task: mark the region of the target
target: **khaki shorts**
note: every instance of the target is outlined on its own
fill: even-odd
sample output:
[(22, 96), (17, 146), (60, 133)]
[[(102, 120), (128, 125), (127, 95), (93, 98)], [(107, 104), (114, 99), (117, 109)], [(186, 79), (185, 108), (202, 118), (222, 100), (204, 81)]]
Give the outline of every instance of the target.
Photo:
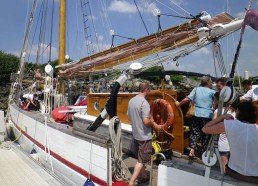
[(150, 162), (151, 161), (152, 149), (152, 140), (143, 141), (135, 140), (134, 138), (135, 154), (135, 158), (139, 161), (137, 162), (145, 164)]

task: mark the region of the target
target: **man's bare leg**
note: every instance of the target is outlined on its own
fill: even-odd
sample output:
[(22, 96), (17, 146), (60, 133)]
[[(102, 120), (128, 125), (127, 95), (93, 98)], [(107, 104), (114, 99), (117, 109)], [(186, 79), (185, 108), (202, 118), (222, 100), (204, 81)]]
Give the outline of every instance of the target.
[(132, 176), (129, 182), (130, 185), (134, 185), (136, 180), (140, 174), (141, 173), (144, 171), (145, 171), (145, 166), (141, 163), (137, 162), (134, 168), (134, 171)]

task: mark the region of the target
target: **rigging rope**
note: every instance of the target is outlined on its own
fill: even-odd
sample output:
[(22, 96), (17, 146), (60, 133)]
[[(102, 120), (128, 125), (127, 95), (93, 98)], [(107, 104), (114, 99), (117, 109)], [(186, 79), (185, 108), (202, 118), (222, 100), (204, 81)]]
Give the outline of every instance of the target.
[[(218, 66), (222, 76), (227, 76), (227, 71), (224, 63), (223, 56), (221, 51), (221, 47), (219, 43), (216, 40), (213, 44), (213, 51), (214, 65), (216, 61), (218, 64)], [(216, 69), (215, 67), (215, 72), (217, 77)]]
[[(239, 71), (238, 64), (237, 64), (236, 68), (237, 67), (238, 81), (239, 85), (239, 89), (242, 90), (240, 79)], [(234, 49), (236, 49), (235, 41), (234, 36), (232, 33), (232, 37)]]
[[(34, 33), (31, 41), (30, 48), (28, 55), (27, 61), (30, 61), (30, 56), (32, 49), (34, 40), (36, 36), (36, 30), (37, 30), (40, 18), (40, 16), (38, 16), (36, 24), (34, 31)], [(39, 14), (40, 15), (43, 10), (43, 2), (42, 2), (40, 7)]]
[[(89, 6), (89, 0), (81, 0), (81, 6), (82, 16), (83, 16), (82, 18), (84, 29), (83, 28), (85, 38), (85, 42), (87, 51), (87, 55), (90, 56), (93, 54), (94, 54), (93, 42), (92, 41), (90, 28), (89, 23), (89, 18), (87, 8), (90, 9)], [(91, 18), (92, 20), (92, 17)]]
[(163, 3), (158, 0), (156, 0), (156, 1), (166, 7), (171, 10), (177, 14), (181, 16), (183, 16), (183, 15), (179, 13), (167, 5)]
[[(102, 45), (101, 50), (105, 50), (106, 48), (103, 47), (103, 41), (104, 43), (106, 42), (106, 38), (110, 38), (107, 30), (108, 30), (112, 29), (107, 26), (108, 25), (105, 21), (103, 17), (103, 13), (102, 15), (101, 13), (99, 17), (102, 19), (100, 19), (102, 23), (101, 26), (103, 26), (104, 33), (105, 37), (103, 37)], [(98, 6), (99, 12), (103, 11), (102, 4), (101, 5), (101, 0), (99, 0), (97, 4)], [(105, 28), (106, 26), (107, 28), (107, 29)]]
[[(111, 22), (108, 16), (106, 3), (105, 5), (104, 0), (102, 0), (104, 1), (100, 0), (102, 10), (100, 10), (104, 13), (100, 15), (104, 17), (104, 23), (106, 23), (109, 31), (110, 29), (111, 31), (112, 27)], [(109, 37), (108, 37), (106, 38), (111, 38)]]
[(171, 3), (175, 5), (180, 9), (189, 15), (190, 15), (190, 13), (184, 9), (172, 0), (170, 0)]
[[(78, 11), (79, 13), (78, 8), (78, 1), (74, 1), (76, 2), (75, 8), (76, 6), (76, 31), (74, 45), (75, 46), (77, 46), (78, 37), (78, 33), (79, 29), (77, 28), (79, 28), (78, 17)], [(76, 47), (73, 48), (73, 53), (75, 54), (77, 50)]]
[(24, 37), (25, 39), (26, 31), (26, 26), (28, 23), (29, 18), (28, 20), (29, 15), (29, 11), (30, 3), (29, 2), (31, 0), (27, 0), (29, 1), (27, 2), (28, 3), (27, 7), (27, 11), (25, 21), (24, 34), (23, 38)]
[(214, 51), (213, 53), (213, 57), (214, 67), (216, 79), (218, 77), (216, 67), (216, 61)]
[(54, 0), (52, 0), (52, 11), (51, 20), (51, 24), (50, 39), (50, 45), (49, 54), (49, 58), (48, 63), (52, 62), (51, 61), (51, 57), (52, 45), (52, 39), (53, 29), (53, 25), (54, 11)]
[(141, 13), (135, 0), (134, 1), (134, 3), (136, 7), (142, 22), (148, 35), (149, 35), (149, 33), (146, 25), (141, 14)]
[(41, 51), (44, 45), (44, 38), (46, 25), (46, 21), (47, 5), (48, 0), (46, 2), (44, 1), (42, 13), (41, 18), (40, 32), (39, 37), (38, 47), (37, 51), (36, 64), (39, 64), (39, 61), (42, 53)]
[[(65, 54), (70, 54), (69, 50), (70, 46), (69, 48), (70, 44), (69, 40), (70, 42), (69, 35), (69, 29), (66, 29), (66, 36), (67, 34), (66, 39), (67, 45), (66, 49)], [(69, 26), (69, 16), (66, 16), (66, 24), (67, 24), (66, 28), (70, 27)], [(69, 11), (68, 6), (64, 7), (67, 9), (65, 10), (67, 15), (69, 15), (68, 9)]]
[(94, 35), (95, 37), (98, 50), (98, 52), (100, 52), (99, 41), (96, 29), (94, 22), (93, 15), (91, 10), (91, 6), (89, 1), (89, 10), (90, 14), (93, 27), (94, 31)]

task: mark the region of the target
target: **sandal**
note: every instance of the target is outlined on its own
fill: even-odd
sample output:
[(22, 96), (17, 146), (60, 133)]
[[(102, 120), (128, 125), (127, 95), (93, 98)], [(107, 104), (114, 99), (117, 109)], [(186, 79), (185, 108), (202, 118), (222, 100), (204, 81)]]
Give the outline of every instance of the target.
[(195, 158), (195, 156), (194, 149), (191, 149), (189, 153), (189, 158)]

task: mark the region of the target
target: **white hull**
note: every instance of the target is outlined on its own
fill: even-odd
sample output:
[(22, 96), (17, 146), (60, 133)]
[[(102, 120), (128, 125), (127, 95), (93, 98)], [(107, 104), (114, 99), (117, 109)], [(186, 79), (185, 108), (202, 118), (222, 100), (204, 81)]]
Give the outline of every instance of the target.
[(164, 164), (160, 164), (158, 168), (158, 176), (157, 180), (158, 180), (157, 186), (190, 186), (188, 185), (195, 186), (249, 186), (254, 186), (255, 184), (248, 183), (237, 180), (225, 175), (224, 178), (217, 169), (215, 170), (211, 170), (210, 175), (209, 173), (207, 174), (209, 167), (208, 169), (203, 165), (195, 165), (187, 163), (169, 162), (165, 162)]
[[(11, 105), (10, 116), (11, 120), (10, 125), (14, 131), (16, 137), (20, 137), (18, 140), (21, 146), (29, 153), (34, 149), (38, 153), (39, 161), (45, 166), (51, 169), (53, 168), (53, 172), (64, 180), (70, 185), (83, 185), (90, 173), (90, 178), (97, 185), (111, 185), (111, 163), (110, 165), (111, 159), (110, 155), (111, 153), (111, 147), (104, 143), (100, 145), (92, 139), (87, 139), (73, 135), (71, 131), (69, 132), (68, 126), (56, 124), (59, 128), (51, 127), (49, 123), (47, 128), (43, 120), (38, 120), (30, 116), (32, 113), (27, 113), (14, 105)], [(46, 151), (46, 146), (50, 147), (50, 155)], [(20, 136), (20, 129), (22, 131), (22, 135)], [(47, 139), (48, 137), (48, 144), (46, 144)]]
[[(123, 152), (126, 153), (126, 154), (134, 157), (135, 154), (134, 149), (134, 144), (132, 136), (132, 129), (131, 125), (125, 123), (121, 123), (121, 127), (122, 135), (121, 137)], [(75, 132), (80, 131), (84, 132), (87, 131), (87, 127), (96, 120), (97, 117), (85, 114), (76, 113), (75, 115), (74, 113), (73, 129)], [(96, 133), (106, 136), (109, 136), (109, 120), (107, 119), (103, 121), (103, 122), (95, 132)]]
[[(11, 108), (11, 120), (10, 125), (14, 130), (16, 138), (20, 136), (20, 129), (22, 129), (22, 134), (19, 140), (20, 145), (29, 153), (34, 149), (38, 153), (39, 160), (42, 164), (51, 170), (53, 166), (54, 173), (70, 185), (83, 185), (88, 177), (89, 173), (91, 173), (91, 180), (94, 181), (95, 185), (112, 185), (111, 160), (111, 146), (104, 143), (100, 143), (101, 140), (95, 140), (98, 138), (98, 134), (94, 133), (90, 134), (81, 134), (80, 136), (76, 136), (71, 132), (64, 131), (69, 127), (66, 125), (54, 124), (58, 128), (55, 128), (49, 124), (46, 129), (44, 122), (38, 121), (16, 106), (12, 105)], [(255, 185), (238, 181), (227, 176), (223, 177), (218, 170), (212, 170), (210, 176), (205, 176), (205, 166), (200, 164), (194, 165), (188, 163), (190, 162), (183, 160), (175, 161), (166, 161), (158, 166), (157, 185), (160, 186), (172, 186), (170, 185), (186, 186), (190, 185), (195, 186), (243, 186), (250, 186)], [(51, 157), (45, 150), (47, 136), (49, 143)], [(124, 128), (124, 132), (131, 133), (129, 128)], [(93, 119), (89, 116), (84, 116), (83, 119)], [(75, 131), (76, 135), (79, 131)], [(93, 139), (89, 139), (91, 135)]]

